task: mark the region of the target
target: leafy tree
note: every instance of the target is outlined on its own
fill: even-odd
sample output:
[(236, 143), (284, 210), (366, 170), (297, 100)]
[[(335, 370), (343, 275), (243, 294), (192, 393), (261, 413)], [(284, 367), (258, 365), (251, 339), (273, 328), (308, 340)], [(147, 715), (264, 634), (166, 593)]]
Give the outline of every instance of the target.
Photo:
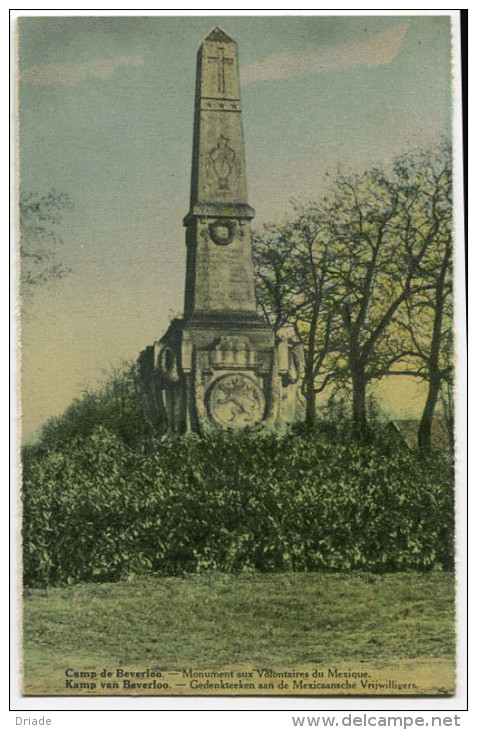
[(21, 193), (19, 204), (20, 238), (21, 282), (23, 294), (30, 295), (34, 288), (40, 285), (48, 284), (68, 274), (70, 270), (58, 260), (58, 247), (64, 242), (58, 230), (66, 212), (71, 211), (73, 207), (70, 197), (66, 194), (51, 189), (48, 193), (41, 195), (30, 193)]
[(42, 428), (41, 445), (51, 448), (66, 447), (74, 438), (88, 436), (99, 427), (105, 428), (110, 433), (115, 435), (125, 445), (146, 448), (151, 431), (151, 427), (145, 413), (144, 397), (140, 381), (137, 363), (126, 364), (120, 369), (114, 369), (106, 382), (95, 390), (86, 390), (81, 398), (76, 399), (61, 416), (50, 419)]

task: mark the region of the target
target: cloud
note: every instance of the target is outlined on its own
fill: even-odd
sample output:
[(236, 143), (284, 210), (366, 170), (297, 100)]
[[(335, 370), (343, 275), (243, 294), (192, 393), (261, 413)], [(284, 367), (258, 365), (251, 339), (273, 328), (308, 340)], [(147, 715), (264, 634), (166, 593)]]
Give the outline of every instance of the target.
[(394, 27), (389, 30), (380, 32), (363, 41), (352, 43), (343, 43), (319, 50), (289, 54), (276, 54), (245, 66), (241, 73), (241, 83), (245, 84), (260, 81), (283, 79), (299, 74), (310, 74), (359, 66), (372, 67), (386, 64), (392, 61), (399, 51), (406, 35), (409, 26), (402, 24)]
[(58, 84), (72, 86), (80, 81), (87, 79), (109, 79), (115, 70), (122, 66), (142, 66), (145, 62), (141, 56), (120, 56), (115, 58), (105, 59), (93, 59), (88, 61), (77, 63), (47, 64), (32, 67), (24, 71), (21, 75), (21, 79), (27, 83), (40, 86), (52, 84)]

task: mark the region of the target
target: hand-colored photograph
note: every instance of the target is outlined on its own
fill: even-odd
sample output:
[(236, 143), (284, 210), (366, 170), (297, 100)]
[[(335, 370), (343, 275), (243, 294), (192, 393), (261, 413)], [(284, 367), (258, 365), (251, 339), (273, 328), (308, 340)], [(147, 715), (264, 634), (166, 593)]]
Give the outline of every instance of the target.
[(390, 15), (242, 16), (21, 16), (16, 20), (17, 193), (21, 387), (21, 520), (22, 660), (20, 693), (24, 696), (450, 697), (456, 693), (455, 465), (459, 458), (454, 394), (460, 354), (456, 338), (457, 262), (462, 255), (455, 177), (462, 155), (455, 136), (456, 87), (460, 82), (455, 46), (456, 14)]

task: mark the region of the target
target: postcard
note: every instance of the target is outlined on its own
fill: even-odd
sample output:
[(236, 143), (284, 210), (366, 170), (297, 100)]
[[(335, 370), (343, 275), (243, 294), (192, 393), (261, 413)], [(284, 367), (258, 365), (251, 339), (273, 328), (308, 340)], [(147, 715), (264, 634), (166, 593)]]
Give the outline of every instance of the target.
[(451, 697), (462, 688), (456, 667), (456, 557), (464, 492), (461, 390), (463, 368), (462, 309), (455, 304), (463, 296), (462, 149), (459, 139), (460, 89), (458, 14), (451, 12), (267, 16), (27, 15), (16, 18), (19, 302), (21, 313), (21, 525), (22, 647), (21, 692), (24, 697)]

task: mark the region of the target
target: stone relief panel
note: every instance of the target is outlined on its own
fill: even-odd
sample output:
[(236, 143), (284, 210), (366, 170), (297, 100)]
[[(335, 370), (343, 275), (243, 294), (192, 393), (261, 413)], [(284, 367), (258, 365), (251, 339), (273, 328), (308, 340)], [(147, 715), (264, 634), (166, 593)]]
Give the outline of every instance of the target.
[(208, 229), (209, 234), (213, 242), (218, 245), (229, 245), (234, 239), (236, 227), (236, 223), (233, 221), (225, 219), (219, 219), (209, 224)]
[(199, 220), (199, 234), (204, 241), (212, 240), (216, 245), (227, 245), (235, 241), (240, 242), (247, 236), (247, 224), (239, 220), (227, 218), (218, 218), (210, 222), (206, 219)]
[(179, 375), (177, 359), (175, 351), (170, 347), (164, 346), (159, 353), (158, 360), (159, 370), (162, 376), (167, 380), (171, 382), (179, 382)]
[(217, 143), (208, 153), (209, 167), (215, 176), (217, 182), (218, 192), (229, 192), (229, 178), (237, 159), (236, 151), (229, 145), (230, 139), (221, 134), (218, 138)]
[(216, 368), (231, 368), (251, 367), (255, 365), (256, 359), (256, 353), (249, 339), (245, 336), (230, 336), (221, 336), (210, 353), (210, 359), (211, 365)]
[(263, 393), (258, 384), (249, 377), (239, 372), (221, 377), (212, 383), (207, 394), (207, 403), (210, 416), (217, 426), (224, 428), (240, 429), (253, 426), (263, 419), (265, 408), (265, 401)]

